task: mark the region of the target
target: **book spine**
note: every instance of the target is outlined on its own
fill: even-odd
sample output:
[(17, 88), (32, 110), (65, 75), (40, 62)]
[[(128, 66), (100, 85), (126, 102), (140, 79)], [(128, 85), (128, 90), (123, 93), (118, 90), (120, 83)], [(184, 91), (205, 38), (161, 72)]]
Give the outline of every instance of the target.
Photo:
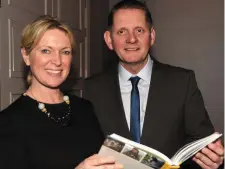
[(172, 166), (167, 163), (166, 163), (159, 169), (177, 169), (181, 167), (179, 166)]

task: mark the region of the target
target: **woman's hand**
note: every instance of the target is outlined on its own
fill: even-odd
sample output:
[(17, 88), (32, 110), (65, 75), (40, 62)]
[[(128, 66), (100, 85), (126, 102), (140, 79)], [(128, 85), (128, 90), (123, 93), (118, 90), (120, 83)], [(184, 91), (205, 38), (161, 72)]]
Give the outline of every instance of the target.
[(115, 163), (115, 158), (114, 158), (110, 156), (105, 157), (104, 155), (104, 157), (96, 154), (97, 155), (94, 155), (86, 159), (78, 165), (75, 169), (123, 169), (123, 165), (121, 164), (119, 164)]

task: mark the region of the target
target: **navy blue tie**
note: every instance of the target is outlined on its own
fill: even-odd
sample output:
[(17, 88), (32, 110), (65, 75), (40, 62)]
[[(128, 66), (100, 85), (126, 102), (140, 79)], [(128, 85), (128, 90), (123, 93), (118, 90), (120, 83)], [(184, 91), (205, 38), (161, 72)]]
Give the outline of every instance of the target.
[(130, 130), (133, 141), (140, 143), (140, 100), (138, 86), (137, 86), (140, 79), (138, 76), (135, 76), (130, 78), (132, 84), (131, 97), (131, 103), (130, 126)]

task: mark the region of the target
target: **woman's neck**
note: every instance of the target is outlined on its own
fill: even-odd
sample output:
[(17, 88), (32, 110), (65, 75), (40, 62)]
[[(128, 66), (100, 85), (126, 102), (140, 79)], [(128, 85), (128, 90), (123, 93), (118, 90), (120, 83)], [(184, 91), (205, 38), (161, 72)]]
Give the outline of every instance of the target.
[(41, 86), (38, 87), (38, 88), (32, 85), (31, 85), (26, 92), (26, 94), (30, 96), (32, 98), (40, 102), (53, 104), (55, 103), (59, 103), (63, 102), (63, 95), (59, 88), (55, 89), (48, 88), (44, 86), (39, 87)]

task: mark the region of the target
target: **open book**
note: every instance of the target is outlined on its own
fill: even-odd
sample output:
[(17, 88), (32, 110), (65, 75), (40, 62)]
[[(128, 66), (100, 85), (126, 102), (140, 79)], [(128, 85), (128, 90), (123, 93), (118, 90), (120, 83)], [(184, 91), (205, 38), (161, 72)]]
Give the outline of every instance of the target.
[(154, 149), (140, 144), (120, 136), (116, 134), (112, 134), (107, 137), (98, 154), (105, 155), (110, 155), (115, 157), (117, 161), (123, 164), (126, 169), (139, 169), (137, 168), (146, 169), (150, 168), (155, 169), (161, 168), (162, 169), (166, 169), (179, 168), (180, 164), (188, 159), (203, 148), (217, 139), (223, 135), (219, 133), (214, 133), (206, 137), (198, 140), (197, 140), (186, 145), (179, 149), (171, 159), (162, 153)]

